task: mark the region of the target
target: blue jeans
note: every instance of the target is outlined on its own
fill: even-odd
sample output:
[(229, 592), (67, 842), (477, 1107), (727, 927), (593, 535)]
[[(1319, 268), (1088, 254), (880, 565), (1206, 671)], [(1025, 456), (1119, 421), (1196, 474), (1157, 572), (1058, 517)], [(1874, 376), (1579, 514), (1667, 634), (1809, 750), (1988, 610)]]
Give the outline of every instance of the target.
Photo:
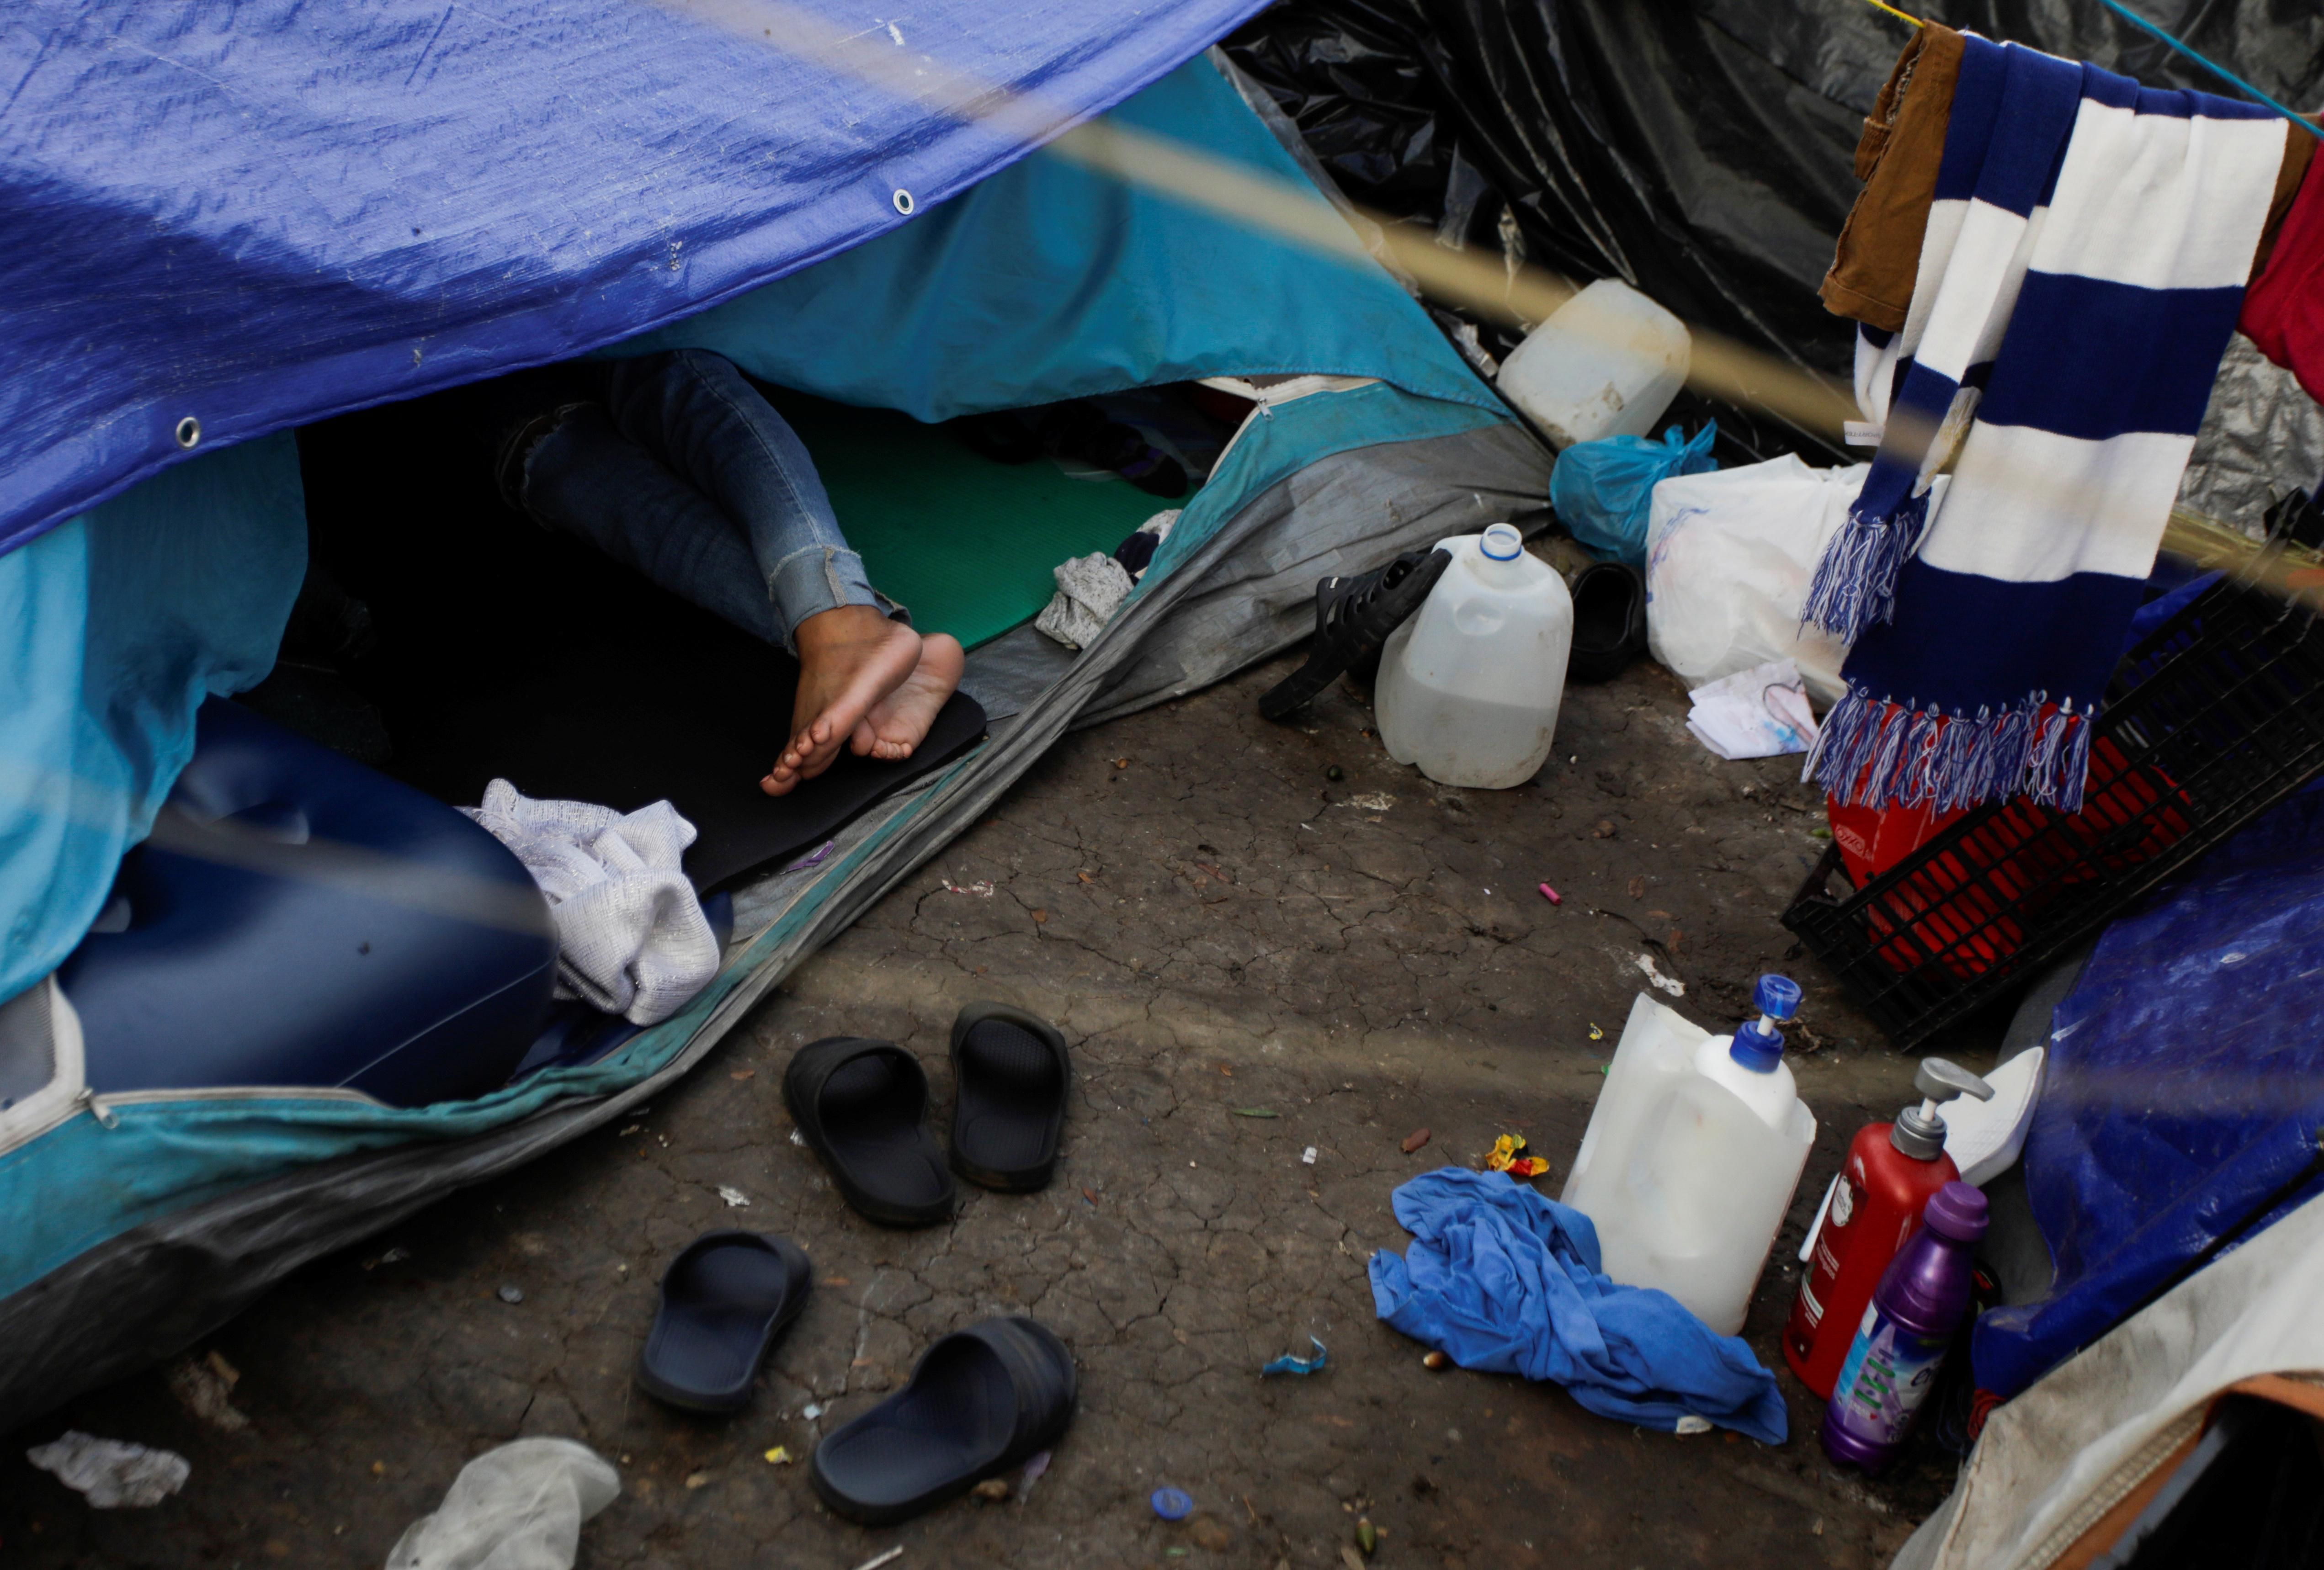
[(524, 462), (523, 504), (541, 521), (590, 541), (606, 555), (755, 636), (796, 653), (795, 629), (808, 617), (840, 606), (868, 605), (895, 615), (900, 609), (871, 588), (860, 555), (848, 546), (809, 455), (789, 427), (730, 362), (708, 351), (685, 350), (619, 362), (613, 369), (607, 403), (578, 405), (537, 443)]

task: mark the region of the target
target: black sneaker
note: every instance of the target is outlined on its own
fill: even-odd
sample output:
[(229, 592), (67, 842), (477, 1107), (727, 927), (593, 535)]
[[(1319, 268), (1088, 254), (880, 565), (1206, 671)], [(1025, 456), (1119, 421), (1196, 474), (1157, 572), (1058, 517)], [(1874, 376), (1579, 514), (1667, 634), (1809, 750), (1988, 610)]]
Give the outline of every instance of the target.
[(1418, 609), (1451, 563), (1450, 553), (1439, 548), (1405, 552), (1379, 570), (1351, 577), (1327, 577), (1316, 588), (1316, 629), (1305, 665), (1260, 697), (1259, 711), (1268, 720), (1279, 720), (1313, 699), (1342, 673), (1375, 669), (1387, 638)]

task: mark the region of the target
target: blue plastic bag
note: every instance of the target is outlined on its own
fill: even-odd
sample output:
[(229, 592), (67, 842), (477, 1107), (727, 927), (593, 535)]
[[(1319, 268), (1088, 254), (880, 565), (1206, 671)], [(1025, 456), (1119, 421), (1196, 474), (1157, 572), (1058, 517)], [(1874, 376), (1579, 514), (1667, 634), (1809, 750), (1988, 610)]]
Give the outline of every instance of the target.
[(1680, 426), (1668, 427), (1661, 441), (1625, 435), (1573, 445), (1558, 455), (1552, 475), (1549, 498), (1559, 519), (1582, 546), (1600, 555), (1618, 559), (1643, 571), (1651, 492), (1655, 483), (1667, 477), (1711, 472), (1720, 465), (1709, 454), (1716, 435), (1716, 420), (1708, 420), (1692, 438), (1683, 440)]

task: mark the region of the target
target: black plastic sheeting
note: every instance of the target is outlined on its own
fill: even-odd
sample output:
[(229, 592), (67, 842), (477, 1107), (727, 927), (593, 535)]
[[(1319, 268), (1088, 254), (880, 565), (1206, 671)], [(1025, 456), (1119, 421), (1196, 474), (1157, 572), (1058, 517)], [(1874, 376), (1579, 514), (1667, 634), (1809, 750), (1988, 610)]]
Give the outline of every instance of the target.
[[(1579, 280), (1620, 276), (1686, 319), (1819, 371), (1846, 376), (1851, 359), (1851, 325), (1825, 312), (1815, 294), (1858, 188), (1851, 163), (1861, 124), (1911, 29), (1862, 0), (1285, 0), (1236, 32), (1224, 46), (1240, 67), (1267, 87), (1352, 200), (1434, 231), (1441, 243), (1514, 254)], [(2304, 107), (2324, 102), (2324, 10), (2310, 0), (2137, 0), (2142, 14), (2278, 97)], [(1918, 10), (1949, 24), (2106, 66), (2152, 85), (2235, 90), (2089, 0), (1967, 0)], [(1503, 353), (1516, 335), (1487, 326), (1485, 346)], [(1758, 446), (1798, 445), (1763, 426)]]

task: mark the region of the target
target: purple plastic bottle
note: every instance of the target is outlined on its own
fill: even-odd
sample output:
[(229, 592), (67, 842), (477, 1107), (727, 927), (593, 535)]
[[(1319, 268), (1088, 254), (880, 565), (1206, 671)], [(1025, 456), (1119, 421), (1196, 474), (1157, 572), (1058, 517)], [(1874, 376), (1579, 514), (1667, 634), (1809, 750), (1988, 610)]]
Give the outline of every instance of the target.
[(1833, 1459), (1873, 1472), (1885, 1467), (1903, 1444), (1971, 1299), (1972, 1247), (1986, 1233), (1989, 1215), (1985, 1195), (1967, 1183), (1953, 1180), (1932, 1195), (1923, 1209), (1923, 1223), (1884, 1271), (1837, 1378), (1821, 1429), (1822, 1446)]

